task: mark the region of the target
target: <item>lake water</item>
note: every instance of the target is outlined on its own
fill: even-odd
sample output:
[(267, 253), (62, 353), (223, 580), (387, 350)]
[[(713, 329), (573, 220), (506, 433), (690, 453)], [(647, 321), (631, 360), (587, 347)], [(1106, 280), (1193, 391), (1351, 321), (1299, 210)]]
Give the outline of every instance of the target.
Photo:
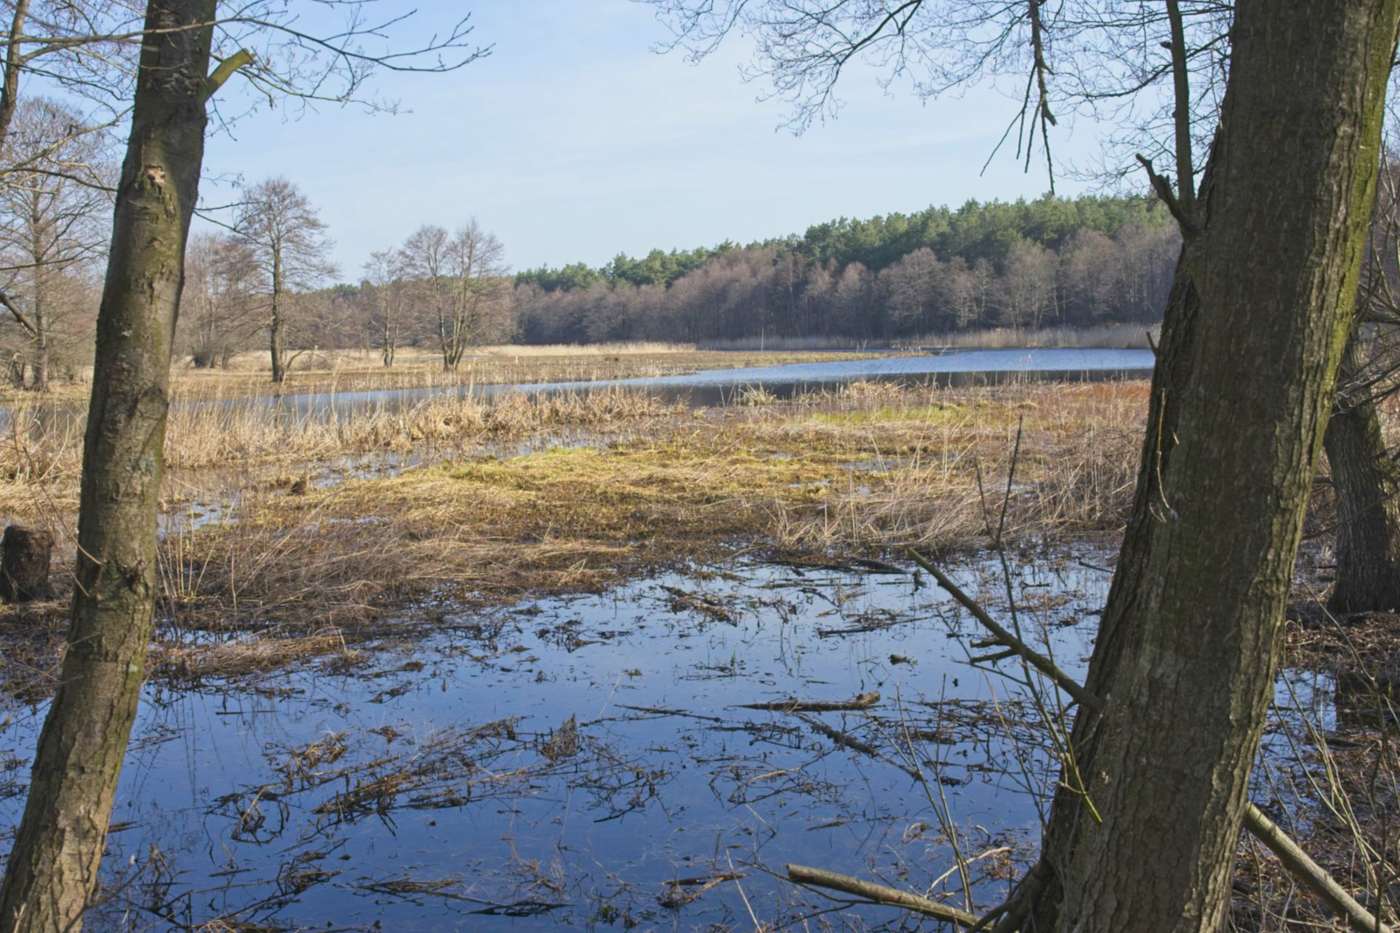
[[(1146, 349), (1033, 349), (977, 350), (921, 356), (905, 356), (699, 371), (691, 374), (610, 380), (422, 388), (352, 392), (287, 394), (276, 398), (274, 403), (300, 416), (332, 412), (341, 417), (370, 409), (402, 407), (427, 398), (448, 394), (475, 395), (486, 399), (505, 394), (575, 393), (607, 389), (633, 390), (670, 399), (681, 399), (700, 406), (727, 402), (745, 387), (761, 387), (780, 398), (862, 380), (965, 385), (1003, 381), (1011, 377), (1069, 381), (1146, 375), (1153, 369), (1153, 353)], [(224, 403), (228, 404), (267, 404), (266, 400)]]

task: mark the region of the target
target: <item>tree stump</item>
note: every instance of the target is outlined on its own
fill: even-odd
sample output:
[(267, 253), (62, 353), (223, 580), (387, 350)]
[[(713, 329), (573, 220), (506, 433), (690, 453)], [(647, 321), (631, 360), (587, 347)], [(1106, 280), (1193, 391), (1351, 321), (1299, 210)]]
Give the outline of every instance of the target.
[(48, 580), (53, 539), (50, 532), (11, 525), (5, 529), (0, 545), (0, 599), (9, 602), (23, 602), (51, 596)]

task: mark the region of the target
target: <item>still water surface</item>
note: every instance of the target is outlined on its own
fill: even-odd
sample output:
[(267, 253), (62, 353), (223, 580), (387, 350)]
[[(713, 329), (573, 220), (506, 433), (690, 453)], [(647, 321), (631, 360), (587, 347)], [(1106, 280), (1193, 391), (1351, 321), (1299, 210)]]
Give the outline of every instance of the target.
[[(777, 880), (786, 862), (799, 862), (929, 891), (962, 904), (957, 875), (937, 881), (952, 865), (952, 839), (967, 857), (992, 853), (974, 865), (969, 882), (982, 904), (994, 903), (1033, 855), (1053, 767), (1037, 714), (1009, 678), (970, 665), (967, 645), (983, 633), (924, 577), (739, 561), (638, 580), (606, 594), (543, 599), (480, 615), (429, 605), (402, 616), (402, 636), (354, 658), (327, 658), (300, 669), (247, 680), (148, 686), (121, 783), (105, 871), (110, 897), (89, 929), (159, 929), (222, 918), (283, 928), (433, 930), (750, 926), (749, 909), (768, 923), (795, 922), (832, 904)], [(1071, 673), (1084, 668), (1106, 587), (1108, 553), (1088, 549), (1036, 555), (1012, 564), (1020, 624)], [(0, 712), (0, 828), (18, 820), (29, 757), (44, 710), (12, 702)], [(994, 560), (959, 569), (959, 583), (1005, 614)], [(806, 712), (744, 708), (789, 699), (837, 701), (878, 693), (865, 710)], [(897, 922), (890, 910), (863, 907), (841, 924)], [(1310, 681), (1289, 691), (1313, 704)]]

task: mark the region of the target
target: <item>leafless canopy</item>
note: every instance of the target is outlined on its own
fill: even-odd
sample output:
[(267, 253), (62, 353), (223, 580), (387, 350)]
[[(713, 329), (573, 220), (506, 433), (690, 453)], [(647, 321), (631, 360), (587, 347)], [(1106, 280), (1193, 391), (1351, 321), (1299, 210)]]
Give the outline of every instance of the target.
[(411, 234), (399, 252), (398, 272), (410, 279), (412, 300), (429, 309), (436, 319), (436, 334), (445, 370), (457, 369), (470, 346), (480, 342), (497, 318), (507, 311), (509, 294), (505, 278), (504, 248), (498, 238), (482, 229), (474, 217), (452, 234), (440, 226), (426, 225)]
[[(1001, 143), (1014, 137), (1018, 157), (1029, 164), (1038, 139), (1053, 184), (1054, 170), (1050, 158), (1050, 130), (1069, 112), (1113, 120), (1122, 130), (1113, 171), (1131, 168), (1130, 152), (1175, 155), (1173, 85), (1177, 58), (1192, 88), (1193, 124), (1202, 136), (1209, 132), (1223, 81), (1232, 4), (1223, 0), (1188, 0), (1166, 5), (1127, 0), (832, 0), (640, 0), (652, 6), (672, 37), (662, 50), (680, 49), (696, 60), (713, 53), (727, 38), (737, 35), (753, 42), (754, 56), (744, 75), (770, 85), (769, 95), (792, 105), (788, 126), (798, 133), (840, 111), (837, 84), (849, 66), (858, 61), (875, 70), (886, 90), (902, 84), (926, 99), (984, 80), (1014, 79), (1019, 104)], [(1167, 7), (1176, 7), (1180, 28), (1176, 31)]]
[[(367, 97), (366, 82), (375, 71), (442, 72), (456, 70), (491, 53), (490, 47), (474, 43), (469, 14), (458, 15), (441, 28), (414, 37), (423, 17), (391, 0), (236, 0), (221, 4), (214, 28), (214, 59), (220, 63), (209, 78), (209, 95), (237, 73), (248, 94), (227, 94), (210, 104), (225, 122), (260, 105), (273, 107), (293, 102), (302, 108), (318, 102), (359, 103), (375, 109), (393, 109), (394, 101)], [(144, 26), (145, 4), (133, 0), (0, 0), (0, 38), (4, 59), (0, 80), (0, 143), (4, 138), (23, 87), (58, 96), (84, 112), (74, 131), (120, 123), (128, 112)]]

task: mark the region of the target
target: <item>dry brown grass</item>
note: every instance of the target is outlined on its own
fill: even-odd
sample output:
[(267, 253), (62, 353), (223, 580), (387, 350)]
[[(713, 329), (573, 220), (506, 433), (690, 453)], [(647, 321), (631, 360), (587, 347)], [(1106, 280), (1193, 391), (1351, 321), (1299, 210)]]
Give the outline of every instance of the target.
[[(566, 431), (608, 432), (643, 421), (668, 417), (679, 409), (649, 396), (615, 390), (540, 396), (509, 395), (488, 403), (476, 398), (437, 397), (400, 409), (380, 408), (343, 419), (291, 414), (261, 403), (173, 407), (166, 434), (166, 460), (169, 472), (163, 498), (171, 510), (197, 491), (219, 490), (236, 493), (287, 482), (321, 465), (346, 457), (381, 454), (416, 455), (426, 458), (467, 455), (485, 444)], [(54, 417), (42, 407), (30, 404), (11, 408), (9, 430), (0, 439), (0, 510), (11, 520), (46, 525), (63, 537), (73, 527), (81, 465), (83, 422), (71, 417)]]
[(1161, 324), (1105, 324), (1090, 327), (996, 328), (946, 334), (931, 334), (902, 342), (907, 346), (946, 347), (965, 349), (1040, 348), (1148, 348), (1159, 339)]
[[(189, 409), (176, 413), (168, 440), (170, 505), (160, 552), (160, 642), (152, 665), (173, 676), (229, 676), (328, 653), (390, 630), (395, 611), (411, 604), (416, 625), (438, 625), (432, 606), (504, 604), (535, 593), (596, 590), (653, 568), (755, 549), (795, 556), (876, 554), (914, 545), (937, 550), (985, 544), (987, 511), (1000, 503), (1018, 431), (1021, 445), (1007, 522), (1008, 539), (1024, 542), (1117, 530), (1131, 493), (1146, 397), (1146, 383), (1008, 386), (967, 390), (905, 389), (886, 384), (862, 383), (792, 402), (756, 398), (728, 408), (691, 410), (624, 393), (505, 400), (492, 406), (446, 399), (347, 421), (276, 424), (255, 407)], [(0, 497), (10, 518), (29, 516), (60, 532), (59, 560), (71, 556), (78, 445), (73, 428), (21, 433), (0, 445)], [(309, 472), (352, 451), (426, 464), (398, 475), (352, 478), (328, 487), (304, 482)], [(52, 603), (26, 611), (44, 620), (23, 662), (34, 671), (51, 671), (65, 603), (63, 592)], [(182, 497), (223, 487), (225, 511), (208, 523)], [(212, 641), (186, 637), (195, 630), (223, 634)]]
[(391, 607), (432, 595), (475, 603), (501, 603), (532, 593), (596, 589), (648, 568), (756, 547), (794, 552), (873, 551), (911, 545), (946, 549), (977, 542), (985, 532), (979, 471), (987, 496), (999, 500), (1019, 423), (1024, 434), (1007, 530), (1018, 541), (1115, 529), (1131, 492), (1144, 388), (1140, 383), (945, 392), (860, 385), (804, 403), (677, 414), (647, 422), (639, 437), (606, 445), (543, 449), (504, 459), (487, 457), (417, 469), (395, 477), (359, 480), (300, 496), (265, 494), (247, 498), (236, 521), (199, 529), (177, 548), (179, 537), (167, 538), (167, 565), (181, 582), (168, 609), (180, 627), (257, 629), (300, 635), (334, 625), (353, 635)]

